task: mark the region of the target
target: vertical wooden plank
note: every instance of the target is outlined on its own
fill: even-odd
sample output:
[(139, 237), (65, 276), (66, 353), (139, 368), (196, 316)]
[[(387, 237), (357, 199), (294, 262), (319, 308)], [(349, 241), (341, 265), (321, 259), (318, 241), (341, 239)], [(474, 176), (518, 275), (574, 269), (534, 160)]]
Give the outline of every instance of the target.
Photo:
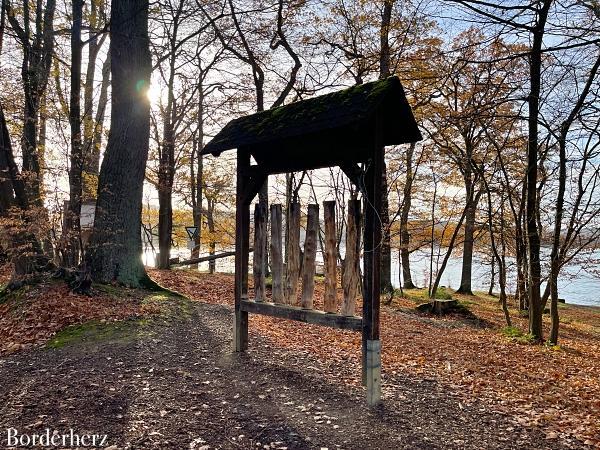
[(324, 311), (330, 313), (337, 313), (337, 259), (336, 236), (335, 205), (335, 201), (323, 201), (324, 215), (325, 241), (324, 263), (325, 281), (324, 306)]
[(367, 388), (367, 401), (369, 405), (375, 405), (381, 401), (381, 344), (379, 338), (380, 279), (380, 246), (382, 235), (381, 223), (379, 219), (381, 211), (381, 197), (387, 193), (381, 193), (381, 179), (383, 175), (384, 149), (381, 143), (381, 121), (378, 115), (375, 125), (375, 132), (372, 159), (367, 165), (365, 176), (366, 197), (365, 202), (364, 251), (363, 308), (363, 382)]
[(286, 249), (286, 293), (285, 291), (286, 303), (293, 305), (297, 305), (297, 290), (300, 273), (300, 203), (296, 202), (290, 204), (290, 209), (288, 213), (288, 221), (287, 225), (288, 239), (288, 246)]
[(302, 278), (303, 284), (301, 303), (302, 308), (309, 309), (313, 309), (314, 284), (316, 251), (317, 247), (317, 237), (319, 213), (319, 206), (315, 204), (308, 205), (307, 224), (306, 235), (304, 247), (303, 272)]
[(248, 268), (249, 246), (250, 222), (250, 200), (246, 194), (248, 170), (250, 165), (250, 154), (247, 150), (239, 149), (237, 155), (236, 212), (236, 234), (235, 257), (235, 283), (234, 292), (235, 296), (234, 335), (234, 351), (241, 352), (247, 350), (248, 340), (248, 313), (241, 310), (241, 302), (243, 298), (247, 298), (248, 292)]
[(359, 235), (361, 216), (361, 208), (359, 200), (348, 200), (348, 216), (346, 230), (346, 251), (344, 263), (344, 268), (342, 276), (343, 296), (343, 301), (341, 311), (341, 315), (351, 316), (355, 314), (356, 300), (358, 293), (359, 280), (360, 246), (360, 235)]
[(254, 234), (253, 271), (255, 298), (255, 301), (264, 301), (266, 288), (265, 285), (264, 261), (265, 255), (264, 256), (265, 242), (267, 237), (266, 224), (266, 209), (259, 203), (255, 204), (254, 217)]
[(273, 302), (279, 304), (284, 303), (283, 276), (282, 234), (282, 204), (270, 204), (271, 236), (270, 248), (271, 252), (272, 280), (272, 298)]

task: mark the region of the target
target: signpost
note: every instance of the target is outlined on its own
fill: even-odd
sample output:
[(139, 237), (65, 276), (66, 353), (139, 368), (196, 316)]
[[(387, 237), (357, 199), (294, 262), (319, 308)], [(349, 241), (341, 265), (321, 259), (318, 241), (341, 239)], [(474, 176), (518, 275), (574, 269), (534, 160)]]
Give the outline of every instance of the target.
[(193, 250), (195, 247), (195, 241), (198, 236), (198, 227), (194, 226), (186, 226), (185, 229), (188, 236), (187, 247), (189, 250)]
[(190, 240), (195, 240), (198, 234), (198, 227), (194, 226), (186, 226), (185, 228), (187, 233)]

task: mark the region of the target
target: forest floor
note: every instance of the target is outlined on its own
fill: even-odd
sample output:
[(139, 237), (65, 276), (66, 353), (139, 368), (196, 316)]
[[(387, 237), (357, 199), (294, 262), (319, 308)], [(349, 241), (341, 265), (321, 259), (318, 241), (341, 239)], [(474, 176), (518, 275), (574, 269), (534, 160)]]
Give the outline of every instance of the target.
[[(95, 296), (87, 298), (63, 292), (59, 282), (49, 281), (43, 292), (33, 289), (8, 302), (0, 300), (0, 344), (10, 335), (14, 345), (0, 349), (0, 448), (6, 427), (14, 427), (24, 434), (52, 430), (107, 434), (113, 448), (576, 448), (598, 445), (599, 400), (598, 394), (600, 310), (563, 307), (563, 340), (559, 348), (529, 345), (525, 336), (502, 332), (502, 318), (495, 300), (481, 296), (460, 299), (472, 313), (439, 318), (415, 312), (422, 291), (410, 292), (411, 299), (396, 299), (382, 310), (383, 371), (383, 404), (374, 410), (366, 407), (360, 380), (360, 338), (359, 334), (251, 315), (249, 352), (241, 355), (230, 353), (231, 339), (233, 276), (179, 270), (150, 272), (164, 286), (181, 292), (195, 302), (162, 293), (96, 287)], [(38, 331), (19, 327), (26, 317)], [(33, 336), (25, 342), (18, 341), (21, 335)], [(525, 323), (513, 313), (519, 327)], [(317, 283), (317, 297), (323, 288)]]

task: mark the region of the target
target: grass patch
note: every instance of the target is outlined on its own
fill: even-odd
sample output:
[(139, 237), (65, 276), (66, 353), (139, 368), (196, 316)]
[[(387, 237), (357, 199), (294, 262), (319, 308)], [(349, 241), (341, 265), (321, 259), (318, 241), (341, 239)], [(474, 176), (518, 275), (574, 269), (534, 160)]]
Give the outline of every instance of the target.
[(512, 326), (506, 326), (501, 329), (502, 334), (514, 341), (523, 344), (530, 344), (535, 343), (535, 338), (532, 334), (522, 332), (519, 328)]
[(452, 295), (450, 291), (446, 288), (444, 287), (440, 287), (436, 290), (435, 299), (446, 300), (450, 300), (452, 299)]
[(47, 348), (57, 349), (76, 342), (93, 342), (110, 340), (117, 341), (126, 341), (138, 337), (140, 333), (151, 322), (147, 319), (133, 319), (125, 321), (112, 323), (106, 322), (92, 321), (81, 324), (69, 326), (57, 333), (46, 345)]

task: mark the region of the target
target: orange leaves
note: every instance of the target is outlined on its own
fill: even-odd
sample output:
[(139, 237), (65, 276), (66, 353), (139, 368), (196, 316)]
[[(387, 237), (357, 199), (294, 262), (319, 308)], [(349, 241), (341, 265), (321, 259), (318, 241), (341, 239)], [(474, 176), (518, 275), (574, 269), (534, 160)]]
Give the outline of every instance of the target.
[(58, 331), (70, 325), (86, 322), (92, 320), (122, 320), (130, 317), (148, 313), (141, 304), (143, 292), (124, 289), (119, 298), (114, 297), (101, 293), (92, 297), (73, 294), (62, 281), (47, 281), (33, 286), (26, 286), (21, 290), (13, 294), (6, 303), (0, 305), (0, 354), (7, 354), (41, 344), (47, 341)]
[[(510, 415), (519, 423), (543, 427), (548, 440), (572, 436), (596, 446), (600, 435), (600, 386), (598, 378), (600, 371), (600, 335), (591, 331), (600, 325), (600, 311), (570, 307), (561, 312), (571, 323), (562, 324), (563, 346), (558, 350), (540, 346), (519, 344), (506, 338), (499, 331), (504, 325), (502, 313), (494, 299), (470, 298), (470, 310), (487, 325), (482, 327), (457, 317), (438, 318), (414, 313), (414, 303), (404, 299), (395, 299), (393, 306), (382, 308), (381, 320), (384, 396), (386, 383), (394, 383), (394, 376), (416, 376), (436, 380), (468, 403), (475, 397)], [(284, 347), (302, 353), (309, 352), (322, 360), (331, 362), (330, 379), (337, 383), (360, 386), (361, 342), (360, 334), (276, 319), (264, 316), (250, 315), (250, 333), (268, 341), (273, 347)], [(165, 286), (173, 288), (195, 300), (233, 305), (233, 276), (221, 274), (211, 275), (190, 271), (151, 271), (151, 275)], [(322, 309), (323, 283), (316, 283), (315, 306)], [(515, 316), (515, 325), (525, 328), (525, 319)]]

